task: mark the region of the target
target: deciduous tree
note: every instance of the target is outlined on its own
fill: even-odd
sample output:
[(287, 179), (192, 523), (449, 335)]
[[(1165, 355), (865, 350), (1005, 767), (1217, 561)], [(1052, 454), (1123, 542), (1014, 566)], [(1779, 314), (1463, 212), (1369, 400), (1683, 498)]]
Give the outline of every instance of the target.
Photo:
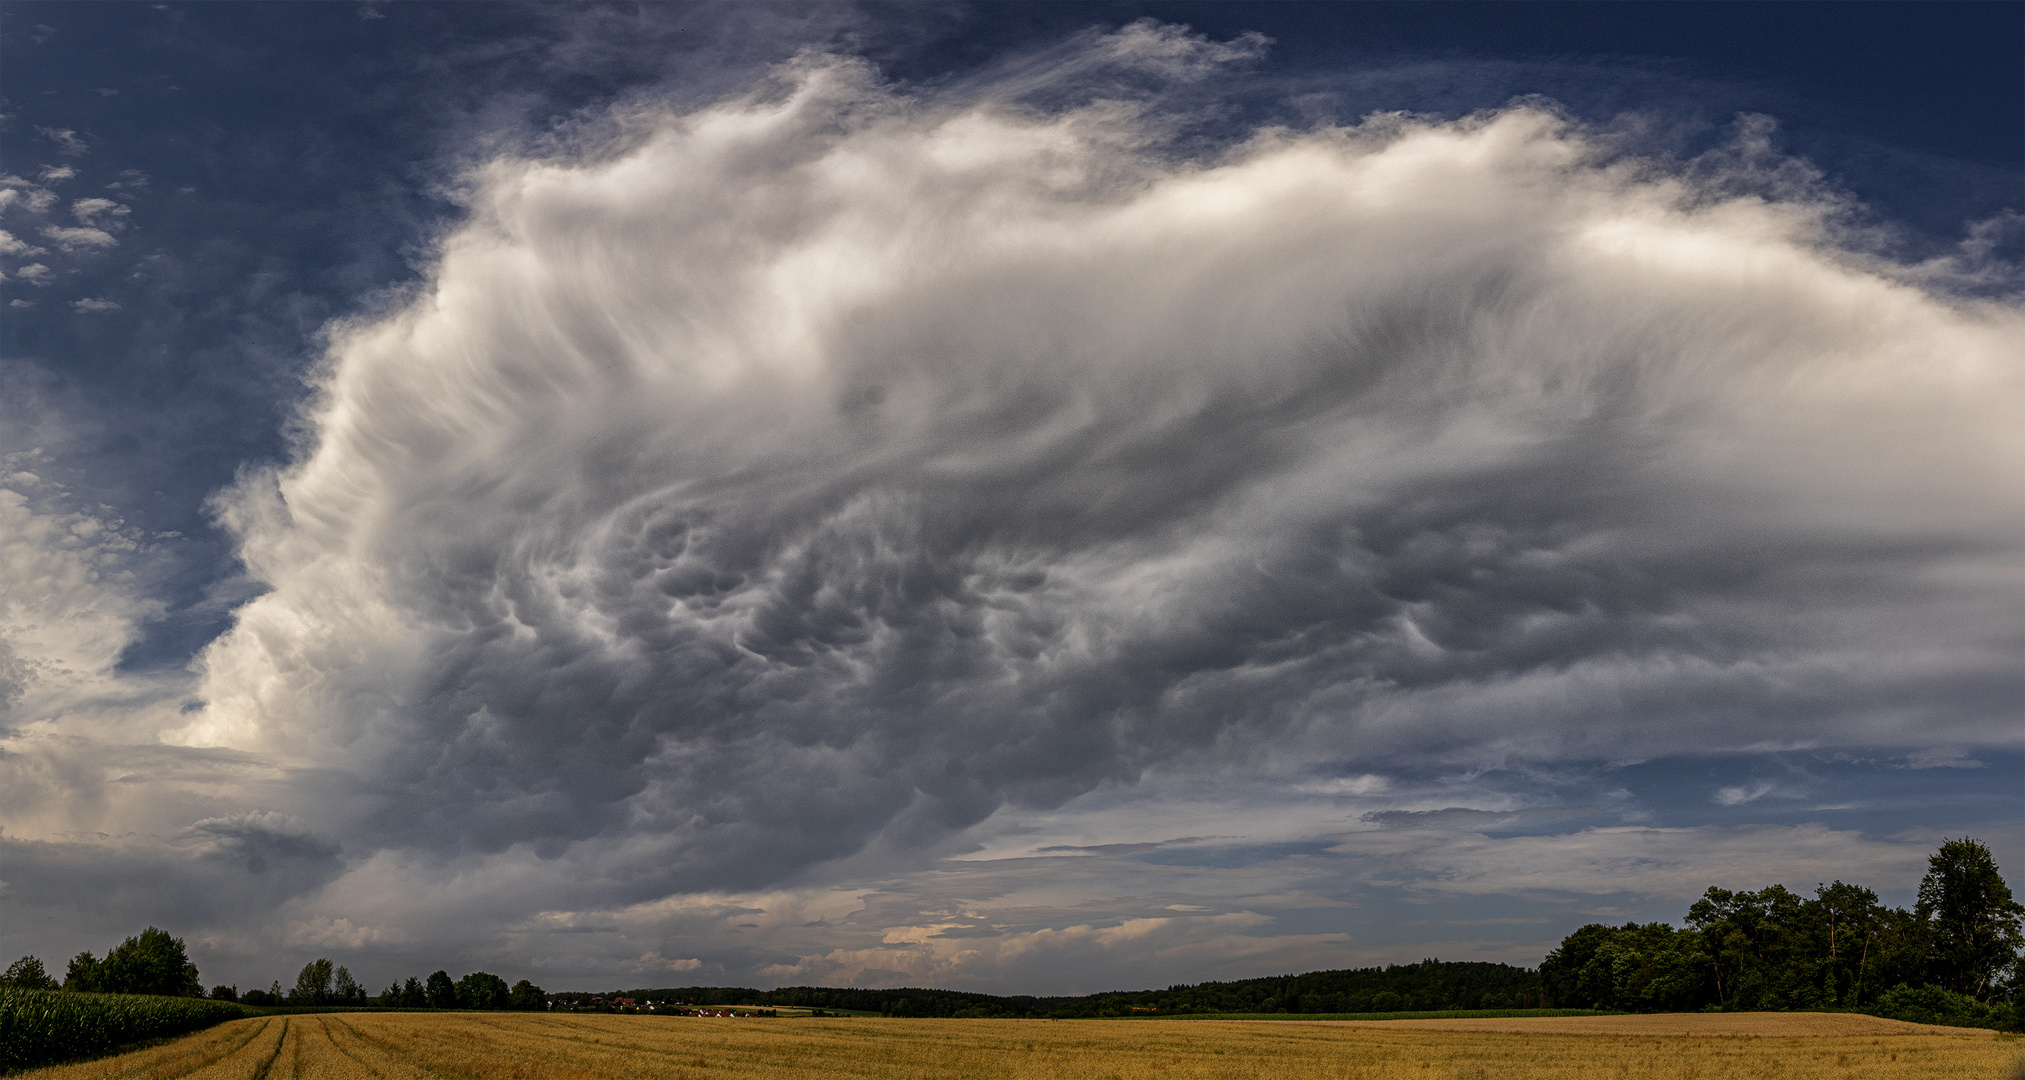
[(498, 1010), (508, 1006), (511, 994), (508, 985), (497, 976), (483, 972), (473, 972), (459, 981), (456, 988), (459, 1006), (469, 1009)]
[(28, 955), (17, 960), (7, 968), (4, 975), (0, 975), (0, 985), (30, 990), (53, 990), (58, 988), (58, 983), (46, 971), (41, 961), (36, 956)]
[(453, 1009), (458, 1007), (456, 984), (445, 971), (439, 970), (427, 977), (426, 992), (427, 1003), (430, 1007), (440, 1009)]
[(183, 940), (151, 925), (139, 935), (130, 937), (108, 953), (103, 963), (103, 981), (110, 992), (175, 996), (202, 997), (204, 992), (196, 965), (187, 958)]
[(511, 990), (507, 1007), (516, 1010), (528, 1011), (544, 1009), (546, 1003), (546, 996), (540, 987), (534, 985), (529, 980), (523, 979), (514, 984)]
[(318, 1005), (331, 1003), (334, 996), (334, 971), (332, 963), (328, 958), (320, 958), (305, 965), (298, 975), (295, 986), (286, 997), (290, 1005)]
[(1947, 840), (1929, 860), (1929, 870), (1920, 884), (1916, 912), (1931, 934), (1929, 961), (1932, 980), (1943, 988), (1987, 1002), (1993, 991), (2002, 986), (2018, 964), (2021, 945), (2025, 945), (2025, 933), (2021, 933), (2021, 919), (2025, 913), (2001, 875), (1988, 847), (1976, 839)]

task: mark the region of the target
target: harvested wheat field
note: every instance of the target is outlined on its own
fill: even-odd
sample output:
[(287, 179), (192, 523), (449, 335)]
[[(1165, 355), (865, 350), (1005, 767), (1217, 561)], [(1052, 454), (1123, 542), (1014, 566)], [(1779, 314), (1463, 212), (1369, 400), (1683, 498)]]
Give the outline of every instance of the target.
[(1791, 1078), (2004, 1078), (2017, 1069), (2025, 1039), (1911, 1025), (1862, 1033), (1719, 1033), (1429, 1030), (1426, 1022), (1334, 1023), (1231, 1021), (1060, 1021), (841, 1019), (712, 1020), (662, 1017), (513, 1014), (345, 1013), (247, 1019), (134, 1053), (25, 1074), (38, 1078), (202, 1078), (208, 1080), (383, 1077), (620, 1078), (866, 1078), (870, 1080), (1039, 1078), (1145, 1080), (1156, 1078), (1345, 1078), (1351, 1080), (1482, 1078), (1664, 1078), (1668, 1080)]
[(1386, 1028), (1524, 1034), (1552, 1034), (1640, 1036), (1827, 1037), (1939, 1035), (1990, 1037), (1996, 1033), (1983, 1029), (1935, 1026), (1852, 1013), (1760, 1013), (1686, 1013), (1637, 1015), (1349, 1021), (1343, 1023)]

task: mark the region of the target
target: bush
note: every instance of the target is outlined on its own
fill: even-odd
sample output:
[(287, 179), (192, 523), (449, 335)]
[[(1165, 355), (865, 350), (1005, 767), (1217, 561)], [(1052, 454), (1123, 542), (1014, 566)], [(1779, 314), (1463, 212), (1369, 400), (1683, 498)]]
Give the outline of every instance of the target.
[(1881, 995), (1872, 1011), (1877, 1015), (1918, 1023), (1963, 1027), (1994, 1028), (2000, 1030), (2019, 1030), (2018, 1015), (2010, 1002), (1983, 1003), (1972, 997), (1929, 984), (1915, 988), (1902, 983)]
[(129, 1043), (193, 1031), (247, 1015), (237, 1004), (196, 998), (26, 990), (0, 987), (0, 1070), (21, 1069), (89, 1055), (105, 1053)]

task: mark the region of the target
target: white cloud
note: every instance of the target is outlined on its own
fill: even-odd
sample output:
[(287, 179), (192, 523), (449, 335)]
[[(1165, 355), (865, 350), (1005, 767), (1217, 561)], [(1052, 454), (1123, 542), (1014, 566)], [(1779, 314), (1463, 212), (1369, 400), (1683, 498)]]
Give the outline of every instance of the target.
[(403, 939), (399, 934), (381, 928), (355, 925), (349, 920), (342, 918), (332, 919), (322, 917), (289, 922), (284, 940), (285, 944), (298, 947), (356, 950), (370, 946), (397, 943)]
[(97, 228), (48, 226), (40, 231), (66, 253), (83, 250), (99, 250), (116, 246), (118, 240), (105, 230)]
[(20, 240), (5, 230), (0, 230), (0, 254), (13, 255), (33, 255), (45, 253), (45, 249), (30, 245)]
[(1908, 756), (1906, 763), (1906, 768), (1917, 769), (1950, 768), (1984, 768), (1986, 764), (1965, 753), (1961, 749), (1952, 747), (1938, 747), (1918, 751)]
[(62, 153), (75, 156), (88, 152), (88, 147), (82, 138), (72, 129), (62, 129), (37, 126), (36, 131), (59, 146)]
[(72, 201), (71, 210), (76, 219), (88, 226), (117, 229), (125, 224), (120, 219), (131, 213), (130, 208), (113, 200), (102, 198), (89, 198)]
[(14, 276), (37, 286), (46, 286), (54, 280), (54, 272), (46, 265), (39, 263), (32, 263), (18, 268), (15, 272)]
[(1777, 793), (1777, 787), (1772, 783), (1760, 781), (1747, 785), (1721, 787), (1713, 794), (1713, 801), (1724, 806), (1736, 806), (1755, 801), (1768, 795)]
[(643, 954), (629, 966), (634, 972), (655, 974), (672, 973), (681, 973), (695, 971), (703, 966), (702, 961), (694, 957), (672, 959), (663, 957), (658, 951), (650, 951)]
[(33, 474), (16, 468), (0, 491), (0, 574), (4, 573), (4, 590), (0, 590), (0, 638), (15, 660), (15, 678), (0, 685), (0, 699), (31, 716), (47, 712), (53, 699), (70, 697), (107, 678), (120, 653), (133, 638), (136, 620), (156, 610), (159, 605), (133, 596), (125, 586), (132, 578), (128, 563), (138, 550), (138, 542), (121, 523), (78, 512), (39, 506), (15, 487), (37, 482)]

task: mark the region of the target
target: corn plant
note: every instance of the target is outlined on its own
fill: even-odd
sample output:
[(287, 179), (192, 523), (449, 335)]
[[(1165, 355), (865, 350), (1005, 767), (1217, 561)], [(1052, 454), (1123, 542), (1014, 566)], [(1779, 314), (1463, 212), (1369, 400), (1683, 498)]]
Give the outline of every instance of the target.
[(134, 1042), (192, 1031), (247, 1015), (236, 1003), (195, 998), (28, 990), (0, 987), (0, 1071), (18, 1069), (107, 1052)]

